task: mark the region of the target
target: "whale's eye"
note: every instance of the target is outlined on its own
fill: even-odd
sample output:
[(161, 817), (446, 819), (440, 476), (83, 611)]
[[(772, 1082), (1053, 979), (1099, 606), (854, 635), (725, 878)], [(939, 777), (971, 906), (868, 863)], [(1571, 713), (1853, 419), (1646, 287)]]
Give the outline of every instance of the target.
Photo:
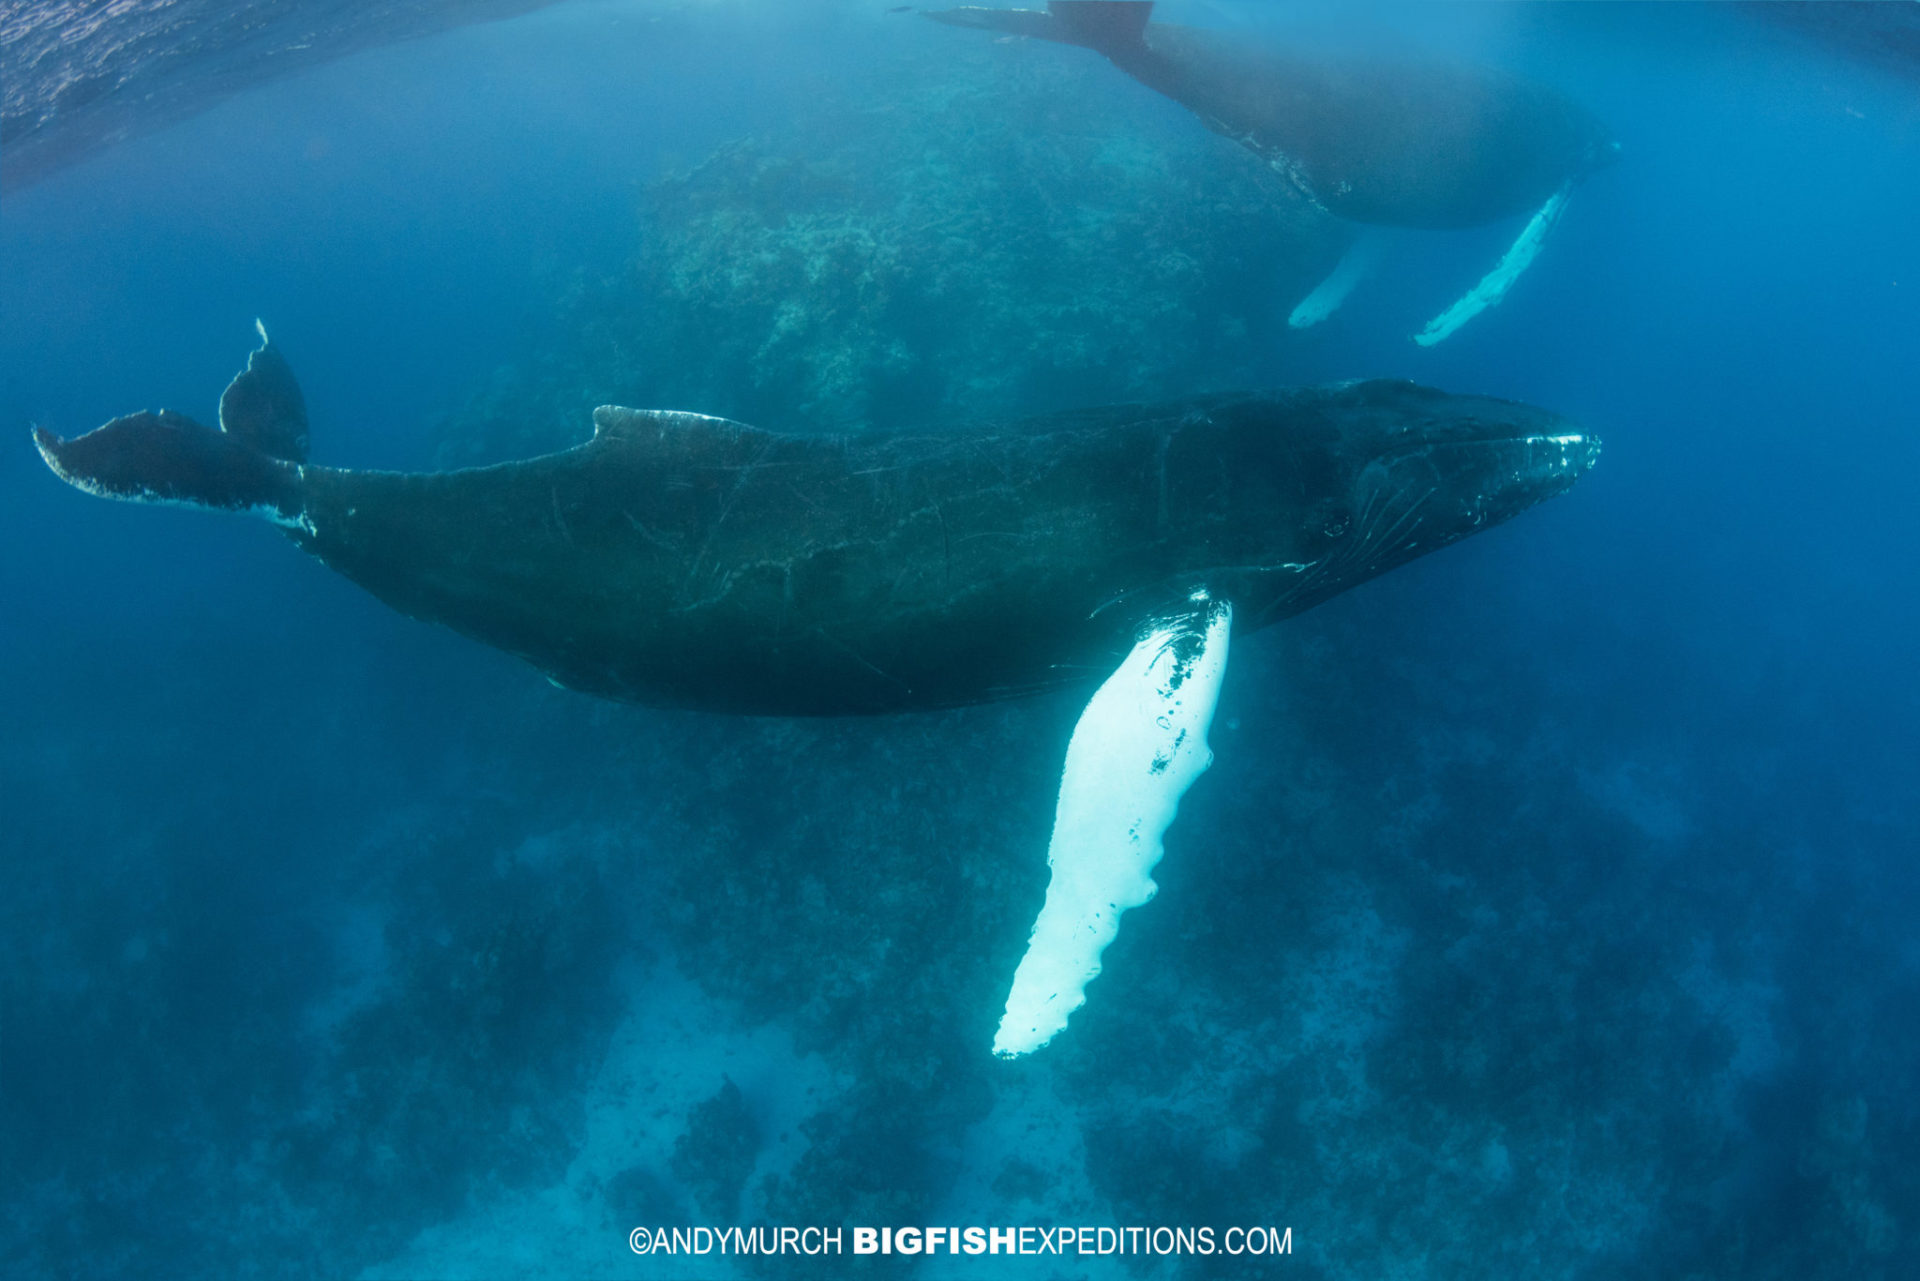
[(1329, 518), (1323, 526), (1323, 533), (1330, 538), (1338, 538), (1345, 535), (1350, 525), (1350, 521), (1347, 515), (1341, 514)]

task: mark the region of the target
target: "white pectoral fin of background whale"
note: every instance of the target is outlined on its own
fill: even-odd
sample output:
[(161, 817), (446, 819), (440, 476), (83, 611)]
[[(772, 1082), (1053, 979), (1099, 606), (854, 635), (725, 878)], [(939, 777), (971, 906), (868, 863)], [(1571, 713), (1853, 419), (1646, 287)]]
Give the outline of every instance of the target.
[(1288, 319), (1291, 328), (1304, 329), (1321, 323), (1337, 311), (1357, 285), (1371, 274), (1378, 261), (1386, 236), (1369, 228), (1358, 234), (1334, 269), (1294, 308)]
[(1154, 624), (1095, 694), (1076, 725), (1067, 752), (1049, 854), (1052, 879), (1015, 978), (994, 1043), (994, 1053), (1010, 1059), (1039, 1049), (1066, 1027), (1070, 1014), (1084, 1003), (1085, 985), (1100, 972), (1100, 954), (1116, 936), (1121, 913), (1147, 902), (1157, 890), (1151, 874), (1163, 853), (1162, 838), (1188, 788), (1212, 762), (1206, 741), (1227, 660), (1231, 607), (1197, 592), (1190, 611)]
[(1413, 340), (1421, 346), (1433, 346), (1446, 338), (1478, 314), (1497, 304), (1536, 258), (1542, 245), (1564, 211), (1573, 186), (1569, 183), (1561, 186), (1532, 218), (1500, 261), (1474, 288), (1426, 326)]

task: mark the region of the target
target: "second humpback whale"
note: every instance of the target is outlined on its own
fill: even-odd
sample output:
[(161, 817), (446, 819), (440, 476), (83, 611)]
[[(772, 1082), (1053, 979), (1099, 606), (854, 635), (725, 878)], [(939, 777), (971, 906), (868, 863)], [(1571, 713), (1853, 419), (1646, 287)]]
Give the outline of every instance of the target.
[(305, 402), (289, 368), (261, 329), (262, 345), (221, 399), (218, 429), (166, 410), (128, 415), (71, 440), (36, 428), (35, 445), (57, 476), (96, 496), (260, 514), (305, 550), (396, 608), (519, 655), (568, 688), (645, 704), (759, 714), (881, 713), (981, 702), (1062, 685), (1099, 685), (1069, 742), (1050, 854), (1052, 879), (994, 1045), (1005, 1056), (1035, 1050), (1065, 1026), (1125, 910), (1150, 898), (1163, 835), (1186, 788), (1211, 760), (1205, 739), (1233, 634), (1295, 614), (1361, 581), (1507, 519), (1570, 486), (1597, 458), (1598, 441), (1549, 412), (1525, 405), (1385, 380), (1105, 407), (960, 432), (788, 436), (694, 413), (600, 407), (590, 441), (525, 461), (429, 475), (343, 470), (308, 463)]
[[(924, 13), (937, 21), (1083, 46), (1101, 53), (1126, 73), (1191, 110), (1213, 130), (1253, 151), (1311, 201), (1334, 216), (1361, 224), (1426, 229), (1465, 228), (1537, 210), (1496, 270), (1418, 336), (1424, 346), (1439, 341), (1505, 294), (1558, 220), (1574, 183), (1617, 158), (1619, 147), (1601, 123), (1555, 89), (1505, 73), (1440, 62), (1331, 56), (1246, 43), (1221, 32), (1150, 21), (1152, 0), (1051, 0), (1045, 11), (970, 7)], [(1292, 315), (1297, 327), (1330, 315), (1363, 272), (1372, 244), (1363, 236), (1352, 255)]]

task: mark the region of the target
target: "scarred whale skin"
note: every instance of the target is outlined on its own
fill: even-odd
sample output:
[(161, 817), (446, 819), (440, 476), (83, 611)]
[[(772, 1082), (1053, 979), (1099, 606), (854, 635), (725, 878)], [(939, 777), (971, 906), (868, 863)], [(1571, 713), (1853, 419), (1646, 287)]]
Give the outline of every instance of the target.
[(306, 464), (304, 409), (296, 428), (261, 420), (299, 398), (237, 394), (252, 380), (292, 380), (266, 347), (223, 401), (223, 432), (171, 413), (130, 415), (71, 441), (35, 431), (42, 456), (69, 483), (104, 496), (249, 511), (274, 519), (298, 545), (395, 608), (519, 655), (571, 689), (644, 704), (759, 714), (877, 713), (973, 703), (1105, 678), (1148, 621), (1201, 589), (1233, 604), (1237, 632), (1264, 626), (1566, 490), (1597, 456), (1598, 442), (1550, 413), (1525, 405), (1383, 381), (1111, 407), (958, 432), (789, 436), (695, 414), (602, 407), (591, 441), (527, 461), (429, 475), (352, 471)]
[(1270, 46), (1224, 32), (1147, 21), (1153, 4), (1131, 0), (1056, 0), (1046, 11), (973, 7), (924, 13), (933, 20), (1082, 45), (1105, 55), (1122, 71), (1193, 111), (1210, 128), (1255, 152), (1333, 216), (1361, 223), (1428, 229), (1474, 226), (1535, 210), (1558, 189), (1617, 159), (1619, 147), (1604, 126), (1581, 107), (1549, 86), (1486, 68), (1426, 60), (1337, 56)]

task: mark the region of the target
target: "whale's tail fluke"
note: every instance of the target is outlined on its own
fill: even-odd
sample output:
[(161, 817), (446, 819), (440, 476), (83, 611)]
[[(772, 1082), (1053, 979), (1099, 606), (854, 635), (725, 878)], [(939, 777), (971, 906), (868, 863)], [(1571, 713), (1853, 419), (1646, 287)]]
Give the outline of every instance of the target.
[(221, 397), (219, 417), (221, 431), (245, 441), (271, 457), (294, 463), (305, 463), (308, 455), (308, 422), (303, 395), (288, 364), (268, 337), (264, 324), (256, 318), (255, 325), (262, 345), (250, 355), (247, 368), (235, 377)]
[(1153, 8), (1152, 0), (1050, 0), (1046, 11), (971, 7), (922, 12), (927, 17), (938, 22), (1085, 46), (1110, 56), (1140, 46)]
[(260, 515), (289, 528), (306, 528), (301, 465), (307, 456), (307, 423), (303, 399), (291, 371), (260, 327), (262, 344), (222, 397), (219, 430), (169, 410), (125, 415), (70, 441), (36, 426), (33, 441), (51, 470), (70, 485), (97, 496), (123, 500), (202, 507)]

